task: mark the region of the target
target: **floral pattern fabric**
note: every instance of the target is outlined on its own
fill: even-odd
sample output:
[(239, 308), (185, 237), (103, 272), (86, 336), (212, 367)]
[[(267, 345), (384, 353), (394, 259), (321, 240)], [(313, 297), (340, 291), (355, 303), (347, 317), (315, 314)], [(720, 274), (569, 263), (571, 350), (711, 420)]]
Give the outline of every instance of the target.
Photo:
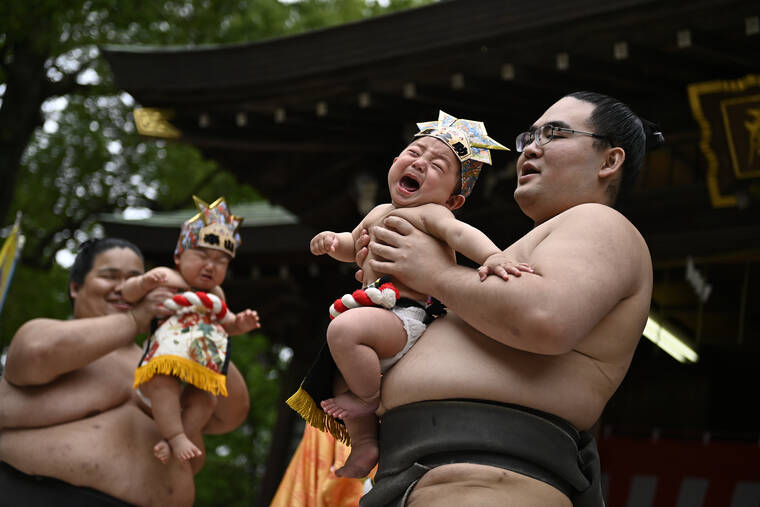
[(135, 387), (157, 374), (173, 375), (199, 388), (217, 394), (226, 394), (225, 378), (229, 345), (228, 335), (224, 328), (207, 313), (198, 313), (192, 306), (171, 316), (160, 325), (146, 343), (145, 351), (136, 371)]

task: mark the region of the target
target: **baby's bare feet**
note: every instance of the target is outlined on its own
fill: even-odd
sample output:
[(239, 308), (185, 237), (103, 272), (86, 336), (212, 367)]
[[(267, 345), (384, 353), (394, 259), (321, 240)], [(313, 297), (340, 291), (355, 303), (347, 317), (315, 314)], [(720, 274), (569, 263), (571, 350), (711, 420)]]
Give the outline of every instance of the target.
[(352, 442), (351, 451), (343, 467), (340, 468), (335, 471), (336, 476), (352, 478), (366, 478), (377, 462), (378, 456), (378, 447), (376, 441), (368, 442), (358, 443)]
[(167, 464), (171, 454), (171, 450), (168, 443), (165, 439), (160, 441), (153, 447), (153, 451), (156, 458), (164, 464)]
[(201, 456), (202, 453), (198, 447), (193, 444), (183, 432), (169, 439), (169, 444), (171, 447), (173, 453), (178, 460), (183, 463), (188, 463), (190, 459)]
[(333, 398), (323, 400), (320, 405), (327, 414), (333, 417), (341, 419), (358, 417), (373, 413), (379, 407), (379, 392), (375, 395), (367, 399), (362, 399), (350, 392), (346, 392)]

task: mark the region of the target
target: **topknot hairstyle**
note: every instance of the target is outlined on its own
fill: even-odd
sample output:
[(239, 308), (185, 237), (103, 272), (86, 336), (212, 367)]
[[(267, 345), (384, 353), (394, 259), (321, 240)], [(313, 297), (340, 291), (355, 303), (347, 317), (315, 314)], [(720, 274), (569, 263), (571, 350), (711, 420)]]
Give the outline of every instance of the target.
[(613, 147), (620, 147), (625, 151), (625, 155), (619, 187), (613, 196), (613, 204), (617, 204), (626, 199), (632, 190), (644, 161), (646, 152), (658, 148), (664, 144), (664, 137), (657, 125), (636, 115), (627, 105), (614, 98), (599, 93), (586, 91), (580, 91), (566, 95), (590, 103), (595, 106), (589, 120), (590, 125), (596, 133), (604, 137), (594, 141), (597, 146), (604, 145), (609, 145)]

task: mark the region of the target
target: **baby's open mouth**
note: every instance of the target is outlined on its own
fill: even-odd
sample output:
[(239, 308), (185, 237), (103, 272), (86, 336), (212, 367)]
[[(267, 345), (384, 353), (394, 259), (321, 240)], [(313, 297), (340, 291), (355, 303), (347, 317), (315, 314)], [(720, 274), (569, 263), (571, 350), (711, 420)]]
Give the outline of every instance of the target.
[(413, 178), (408, 176), (404, 176), (400, 181), (399, 184), (403, 189), (409, 192), (413, 192), (419, 189), (420, 185), (418, 181)]

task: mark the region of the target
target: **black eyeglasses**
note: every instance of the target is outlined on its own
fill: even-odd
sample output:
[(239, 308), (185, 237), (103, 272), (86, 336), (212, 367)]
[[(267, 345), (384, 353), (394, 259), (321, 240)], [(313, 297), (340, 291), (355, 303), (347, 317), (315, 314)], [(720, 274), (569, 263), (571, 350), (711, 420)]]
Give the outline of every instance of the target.
[(519, 134), (516, 138), (516, 151), (521, 152), (530, 144), (535, 140), (537, 146), (542, 146), (547, 144), (553, 139), (557, 132), (561, 132), (579, 134), (601, 139), (606, 139), (606, 137), (601, 135), (589, 132), (561, 127), (549, 124), (545, 124), (535, 129)]

